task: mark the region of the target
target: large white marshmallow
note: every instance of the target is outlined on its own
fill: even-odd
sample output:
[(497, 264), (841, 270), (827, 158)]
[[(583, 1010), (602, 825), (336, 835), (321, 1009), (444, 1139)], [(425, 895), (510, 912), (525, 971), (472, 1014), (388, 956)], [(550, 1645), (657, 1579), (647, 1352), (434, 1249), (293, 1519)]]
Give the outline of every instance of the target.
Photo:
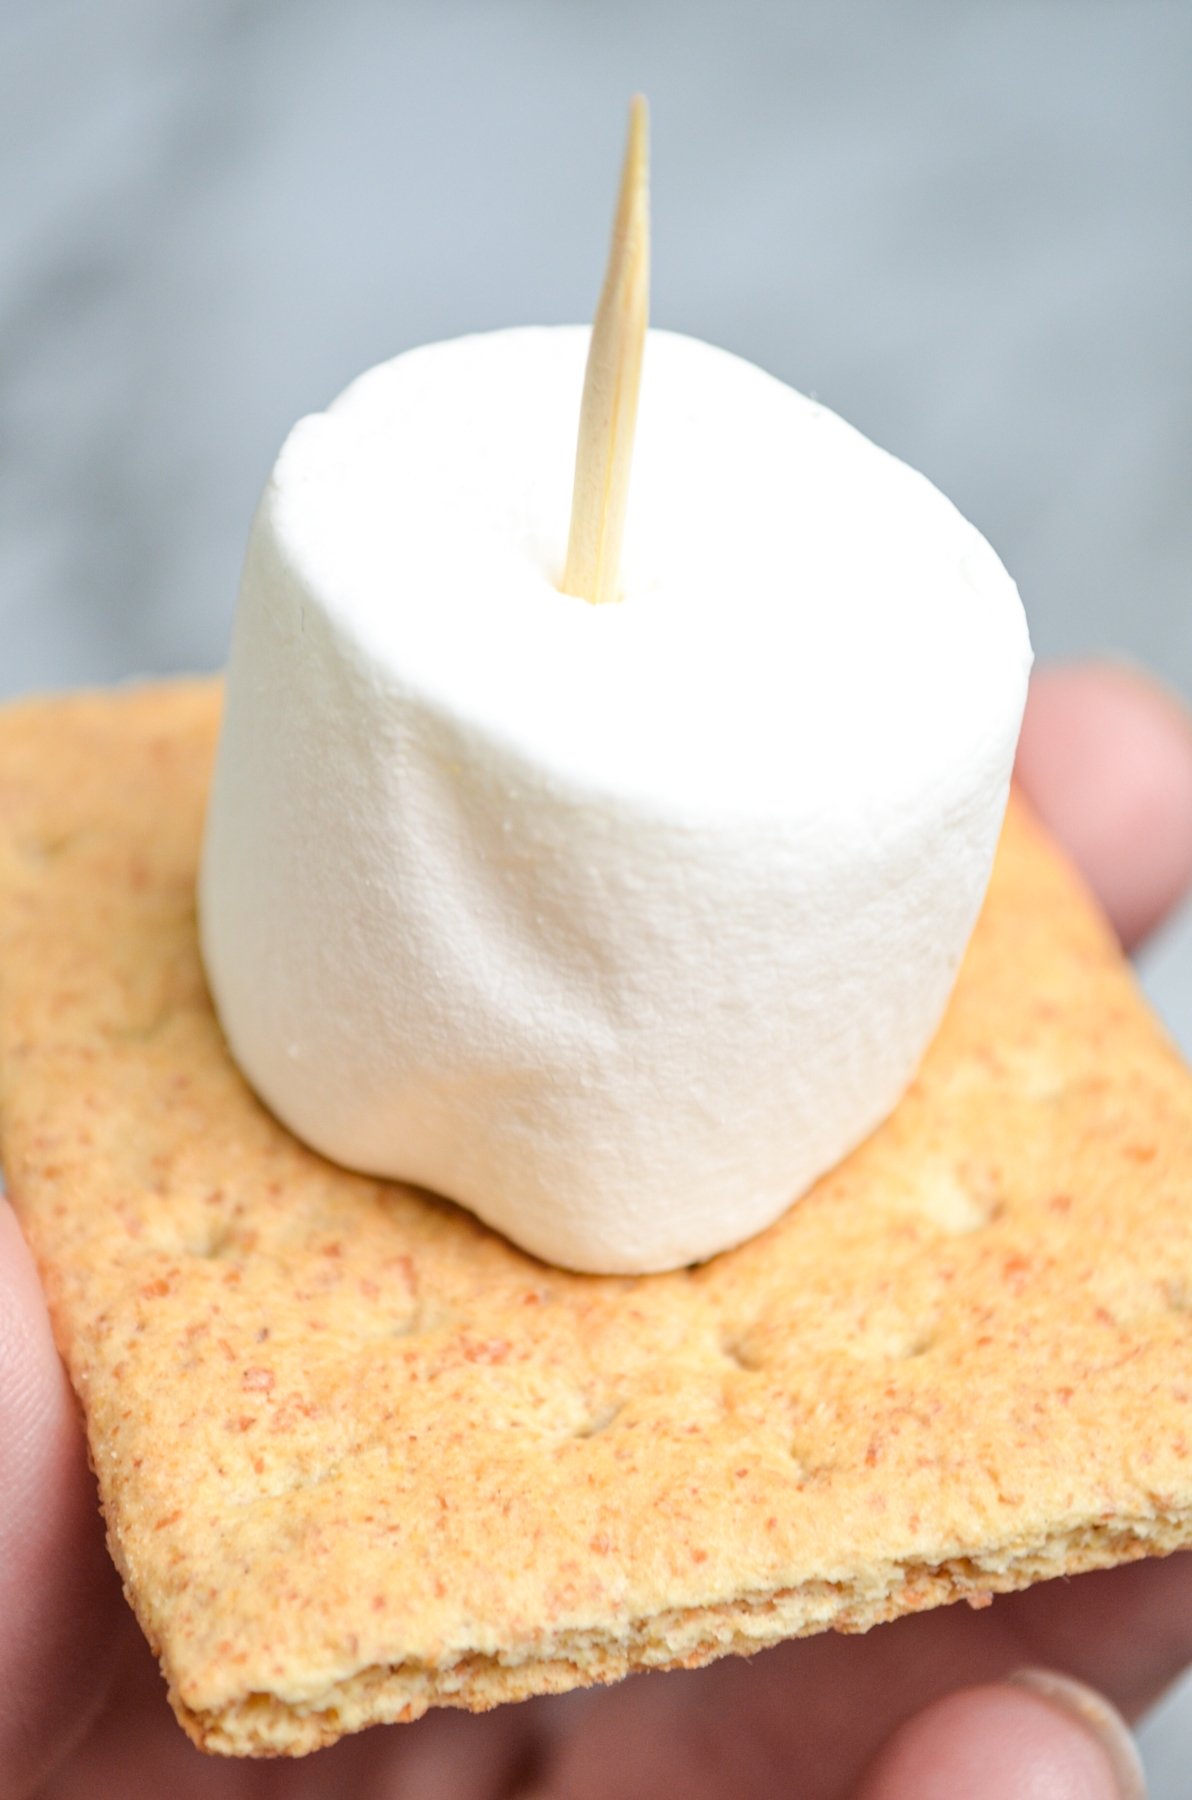
[(239, 1067), (284, 1123), (331, 1159), (447, 1194), (538, 1256), (581, 1270), (660, 1270), (710, 1256), (762, 1229), (896, 1106), (938, 1024), (984, 892), (1001, 821), (1032, 655), (1016, 589), (988, 545), (935, 488), (826, 410), (727, 352), (658, 331), (647, 342), (620, 603), (597, 608), (560, 592), (587, 330), (514, 330), (421, 348), (371, 371), (288, 437), (255, 519), (243, 581), (201, 877), (201, 945), (219, 1014)]

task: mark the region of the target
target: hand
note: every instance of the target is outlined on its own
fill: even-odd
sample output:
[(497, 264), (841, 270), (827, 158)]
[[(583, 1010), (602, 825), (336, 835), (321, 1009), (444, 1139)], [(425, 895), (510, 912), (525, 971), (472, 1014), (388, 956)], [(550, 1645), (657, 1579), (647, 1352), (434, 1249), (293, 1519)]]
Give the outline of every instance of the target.
[[(75, 1412), (54, 1349), (35, 1276), (10, 1211), (0, 1200), (0, 1792), (10, 1800), (265, 1800), (269, 1799), (534, 1800), (747, 1800), (787, 1793), (811, 1800), (987, 1800), (1107, 1800), (1131, 1790), (1068, 1704), (1084, 1692), (1061, 1684), (1058, 1699), (1004, 1678), (1025, 1664), (1048, 1667), (1103, 1689), (1129, 1717), (1144, 1709), (1192, 1657), (1192, 1558), (1181, 1557), (1041, 1586), (976, 1613), (960, 1606), (903, 1620), (858, 1639), (826, 1635), (692, 1673), (638, 1678), (618, 1687), (502, 1709), (481, 1718), (438, 1712), (414, 1726), (371, 1732), (296, 1764), (222, 1763), (193, 1751), (170, 1716), (159, 1679), (104, 1552)], [(1082, 865), (1128, 945), (1152, 928), (1192, 882), (1192, 726), (1177, 704), (1139, 676), (1095, 669), (1044, 673), (1035, 682), (1020, 754), (1020, 776), (1039, 813)]]

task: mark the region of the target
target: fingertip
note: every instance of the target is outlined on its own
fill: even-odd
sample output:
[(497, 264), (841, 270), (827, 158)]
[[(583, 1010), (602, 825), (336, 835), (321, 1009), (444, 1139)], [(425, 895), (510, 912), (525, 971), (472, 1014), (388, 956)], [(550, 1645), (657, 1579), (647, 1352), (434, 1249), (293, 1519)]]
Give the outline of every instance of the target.
[(1016, 775), (1041, 819), (1086, 875), (1127, 947), (1137, 943), (1167, 915), (1192, 885), (1192, 717), (1177, 697), (1145, 674), (1127, 666), (1108, 663), (1043, 669), (1033, 679), (1019, 746)]
[(65, 1380), (53, 1341), (33, 1261), (8, 1201), (0, 1194), (0, 1439), (5, 1452), (0, 1474), (0, 1559), (8, 1567), (13, 1557), (6, 1538), (26, 1507), (32, 1507), (69, 1448), (74, 1435)]
[(88, 1473), (78, 1421), (54, 1342), (34, 1263), (8, 1202), (0, 1194), (0, 1622), (0, 1793), (28, 1792), (88, 1725), (112, 1671), (103, 1654), (120, 1592), (99, 1531), (94, 1483)]
[(1144, 1800), (1138, 1756), (1129, 1747), (1133, 1741), (1106, 1702), (1060, 1677), (1041, 1677), (1034, 1670), (1021, 1680), (969, 1688), (936, 1702), (897, 1729), (864, 1778), (854, 1800), (1005, 1800), (1010, 1794), (1021, 1800)]

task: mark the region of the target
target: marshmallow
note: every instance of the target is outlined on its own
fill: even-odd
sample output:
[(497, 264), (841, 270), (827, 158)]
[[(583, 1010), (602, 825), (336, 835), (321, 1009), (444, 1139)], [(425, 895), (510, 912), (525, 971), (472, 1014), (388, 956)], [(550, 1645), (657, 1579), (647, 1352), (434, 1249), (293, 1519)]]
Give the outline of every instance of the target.
[(338, 1163), (445, 1194), (539, 1257), (579, 1270), (638, 1273), (705, 1259), (765, 1227), (889, 1114), (907, 1087), (940, 1019), (986, 887), (1003, 812), (1032, 654), (1016, 589), (989, 546), (933, 486), (824, 408), (723, 350), (656, 330), (647, 341), (619, 602), (597, 607), (560, 591), (587, 329), (512, 330), (428, 346), (373, 369), (287, 439), (257, 512), (244, 571), (200, 881), (202, 955), (232, 1054), (257, 1092), (295, 1134)]

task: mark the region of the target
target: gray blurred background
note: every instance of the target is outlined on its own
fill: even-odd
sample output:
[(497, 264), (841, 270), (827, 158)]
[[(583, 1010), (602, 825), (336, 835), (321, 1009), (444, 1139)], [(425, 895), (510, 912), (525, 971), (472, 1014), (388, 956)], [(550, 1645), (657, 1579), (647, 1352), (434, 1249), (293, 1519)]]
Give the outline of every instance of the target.
[[(220, 663), (250, 514), (285, 430), (367, 365), (417, 342), (508, 323), (588, 318), (601, 274), (628, 93), (644, 87), (654, 109), (654, 321), (723, 343), (816, 395), (933, 478), (988, 535), (1019, 582), (1041, 656), (1103, 652), (1145, 661), (1192, 698), (1192, 9), (1188, 0), (839, 0), (838, 4), (640, 0), (0, 0), (0, 694)], [(1143, 962), (1147, 986), (1179, 1037), (1192, 1050), (1192, 914), (1185, 914)], [(1192, 1795), (1192, 1691), (1157, 1713), (1144, 1735), (1155, 1795)]]

